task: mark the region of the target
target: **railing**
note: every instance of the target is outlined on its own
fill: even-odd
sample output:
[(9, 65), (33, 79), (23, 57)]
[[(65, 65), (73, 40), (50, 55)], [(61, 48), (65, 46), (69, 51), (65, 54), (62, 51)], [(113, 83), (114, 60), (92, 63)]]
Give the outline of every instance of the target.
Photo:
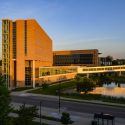
[(78, 71), (77, 69), (78, 73), (84, 73), (82, 74), (86, 73), (84, 74), (89, 73), (95, 73), (108, 72), (112, 72), (125, 71), (125, 65), (121, 65), (117, 66), (106, 66), (92, 67), (78, 67)]
[(81, 73), (83, 74), (96, 73), (112, 72), (120, 72), (125, 71), (125, 65), (118, 65), (116, 66), (106, 66), (90, 67), (74, 66), (65, 66), (61, 67), (63, 66), (53, 67), (40, 67), (39, 70), (39, 77), (48, 76), (57, 75), (71, 73)]

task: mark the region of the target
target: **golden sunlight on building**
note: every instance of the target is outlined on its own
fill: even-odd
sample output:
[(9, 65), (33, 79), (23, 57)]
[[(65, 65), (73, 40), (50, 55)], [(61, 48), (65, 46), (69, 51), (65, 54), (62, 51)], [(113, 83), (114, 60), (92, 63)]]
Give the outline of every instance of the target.
[(40, 66), (52, 66), (53, 59), (52, 50), (52, 41), (48, 35), (47, 34), (34, 19), (22, 20), (17, 20), (15, 21), (7, 19), (3, 19), (2, 22), (2, 71), (6, 79), (8, 87), (11, 88), (18, 87), (35, 85), (35, 80), (36, 76), (35, 74), (37, 73)]

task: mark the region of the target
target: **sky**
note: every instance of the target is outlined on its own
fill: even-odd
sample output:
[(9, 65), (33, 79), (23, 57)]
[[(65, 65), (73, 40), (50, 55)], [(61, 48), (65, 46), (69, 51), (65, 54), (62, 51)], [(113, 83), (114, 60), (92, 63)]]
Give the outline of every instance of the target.
[(20, 19), (36, 19), (37, 21), (40, 25), (47, 33), (49, 35), (53, 42), (53, 50), (65, 50), (88, 49), (98, 49), (100, 53), (103, 53), (99, 56), (107, 56), (109, 55), (114, 57), (114, 59), (119, 58), (124, 58), (125, 60), (125, 0), (0, 0), (0, 50), (1, 50), (2, 38), (2, 31), (1, 33), (2, 28), (1, 19), (4, 18), (8, 18), (13, 20)]

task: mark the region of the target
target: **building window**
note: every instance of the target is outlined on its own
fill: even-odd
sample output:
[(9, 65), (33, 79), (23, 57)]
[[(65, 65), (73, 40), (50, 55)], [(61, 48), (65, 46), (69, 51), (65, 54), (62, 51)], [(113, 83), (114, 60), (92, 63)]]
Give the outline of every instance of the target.
[(27, 21), (25, 19), (24, 30), (24, 35), (25, 33), (24, 38), (24, 45), (25, 55), (27, 55)]
[(13, 22), (13, 58), (16, 59), (16, 22)]

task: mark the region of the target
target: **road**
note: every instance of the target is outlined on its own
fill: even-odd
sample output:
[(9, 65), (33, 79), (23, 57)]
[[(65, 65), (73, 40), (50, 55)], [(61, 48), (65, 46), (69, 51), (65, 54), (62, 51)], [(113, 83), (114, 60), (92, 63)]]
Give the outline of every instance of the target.
[[(93, 104), (87, 103), (73, 102), (61, 100), (61, 106), (62, 108), (66, 108), (68, 112), (69, 111), (74, 111), (84, 113), (100, 113), (102, 112), (107, 114), (111, 114), (117, 117), (124, 118), (125, 118), (125, 108), (120, 107), (106, 106), (107, 105)], [(41, 100), (42, 102), (42, 106), (45, 107), (53, 108), (58, 109), (58, 98), (41, 97), (39, 96), (12, 96), (12, 102), (20, 103), (24, 103), (33, 105), (37, 105), (37, 107), (40, 103)]]

